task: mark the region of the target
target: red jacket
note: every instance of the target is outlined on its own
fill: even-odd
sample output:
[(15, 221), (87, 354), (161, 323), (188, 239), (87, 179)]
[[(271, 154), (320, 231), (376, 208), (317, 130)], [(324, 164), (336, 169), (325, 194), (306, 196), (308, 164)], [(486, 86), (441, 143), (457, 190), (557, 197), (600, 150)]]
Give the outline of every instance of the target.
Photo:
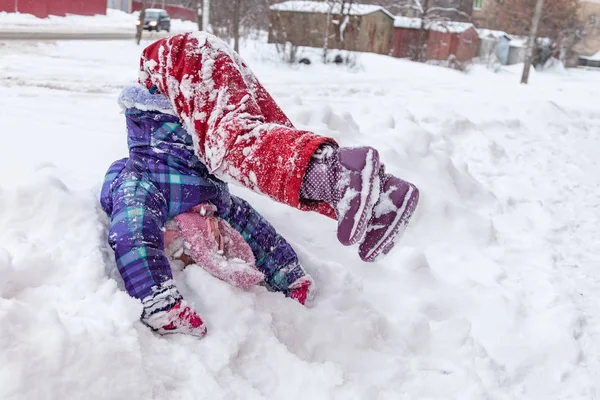
[(222, 178), (228, 178), (254, 191), (265, 194), (277, 201), (306, 210), (314, 210), (335, 218), (333, 210), (327, 203), (300, 202), (299, 193), (304, 174), (311, 157), (319, 146), (325, 143), (336, 144), (333, 139), (296, 129), (240, 57), (222, 41), (209, 34), (198, 32), (177, 35), (157, 41), (143, 51), (140, 67), (140, 82), (150, 89), (154, 86), (169, 98), (185, 128), (193, 137), (197, 155), (213, 173)]

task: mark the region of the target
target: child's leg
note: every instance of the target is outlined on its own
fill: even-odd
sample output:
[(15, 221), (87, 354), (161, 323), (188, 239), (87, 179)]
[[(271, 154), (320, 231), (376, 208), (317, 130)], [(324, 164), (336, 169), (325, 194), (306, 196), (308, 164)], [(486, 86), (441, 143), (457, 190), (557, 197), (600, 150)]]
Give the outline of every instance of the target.
[[(185, 128), (194, 138), (196, 154), (211, 172), (235, 181), (241, 185), (267, 195), (276, 200), (298, 208), (300, 200), (299, 192), (303, 176), (313, 154), (324, 143), (336, 144), (333, 139), (296, 129), (239, 56), (217, 37), (204, 33), (175, 35), (155, 42), (143, 51), (141, 62), (140, 82), (148, 88), (155, 87), (169, 99)], [(331, 207), (321, 202), (317, 211), (331, 212)]]
[(380, 165), (376, 151), (369, 148), (341, 149), (323, 148), (320, 154), (316, 154), (307, 169), (301, 189), (301, 196), (306, 199), (324, 201), (332, 205), (338, 214), (338, 239), (345, 245), (360, 243), (359, 252), (361, 259), (371, 262), (388, 253), (403, 233), (418, 203), (420, 191), (412, 184), (385, 172), (384, 166)]
[[(366, 241), (366, 233), (377, 228), (379, 223), (389, 223), (379, 240), (368, 240), (381, 250), (361, 252), (366, 260), (371, 261), (376, 253), (386, 253), (399, 231), (396, 219), (409, 220), (401, 216), (397, 218), (378, 218), (385, 207), (380, 191), (379, 162), (377, 152), (372, 148), (350, 149), (338, 149), (333, 139), (296, 129), (239, 56), (224, 43), (211, 35), (202, 33), (177, 35), (157, 41), (144, 50), (141, 62), (140, 82), (149, 87), (155, 87), (169, 98), (186, 129), (194, 138), (196, 153), (211, 171), (233, 180), (244, 186), (291, 206), (307, 210), (314, 210), (339, 220), (338, 237), (345, 246)], [(329, 193), (324, 197), (306, 190), (302, 202), (301, 189), (323, 177)], [(324, 168), (311, 168), (315, 163), (313, 156), (327, 144), (335, 150), (330, 159), (325, 158)], [(402, 215), (402, 201), (396, 201), (400, 196), (392, 196), (394, 210)], [(377, 201), (381, 205), (378, 212), (373, 209)]]

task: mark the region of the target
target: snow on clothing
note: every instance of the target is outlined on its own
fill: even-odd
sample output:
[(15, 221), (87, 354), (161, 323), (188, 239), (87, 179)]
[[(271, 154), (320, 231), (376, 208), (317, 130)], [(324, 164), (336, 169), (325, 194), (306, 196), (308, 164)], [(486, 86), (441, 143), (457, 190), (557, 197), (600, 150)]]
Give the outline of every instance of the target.
[(156, 88), (169, 99), (185, 128), (193, 136), (195, 152), (211, 173), (230, 179), (256, 192), (265, 194), (277, 201), (306, 210), (314, 210), (335, 219), (335, 213), (331, 206), (324, 202), (300, 202), (300, 190), (304, 174), (313, 155), (320, 146), (328, 143), (336, 146), (333, 139), (296, 129), (246, 65), (230, 47), (212, 35), (202, 32), (196, 32), (171, 36), (153, 43), (143, 51), (140, 67), (140, 83), (149, 88)]
[[(199, 32), (176, 35), (156, 42), (144, 50), (141, 58), (139, 81), (149, 89), (163, 92), (173, 105), (176, 113), (194, 140), (194, 150), (211, 172), (235, 181), (257, 192), (263, 193), (280, 202), (306, 210), (314, 210), (338, 219), (338, 239), (345, 245), (360, 243), (359, 254), (364, 261), (374, 261), (391, 250), (406, 226), (418, 202), (418, 191), (415, 186), (403, 180), (385, 173), (375, 149), (365, 147), (357, 149), (342, 148), (335, 151), (323, 169), (309, 167), (316, 164), (315, 153), (326, 147), (338, 148), (334, 140), (296, 129), (239, 56), (222, 41), (207, 33)], [(324, 173), (334, 178), (322, 177), (330, 186), (326, 198), (309, 196), (309, 201), (301, 197), (301, 189), (310, 179), (320, 180), (319, 175)], [(386, 189), (381, 185), (384, 178)]]
[(163, 228), (168, 220), (201, 203), (210, 202), (216, 206), (217, 214), (242, 234), (254, 253), (256, 265), (266, 278), (266, 282), (271, 288), (289, 294), (293, 282), (301, 282), (306, 275), (292, 247), (277, 233), (273, 227), (244, 200), (229, 194), (227, 184), (210, 174), (202, 162), (195, 156), (192, 137), (185, 131), (170, 107), (169, 101), (163, 96), (150, 94), (144, 88), (136, 86), (124, 89), (119, 102), (125, 111), (127, 122), (129, 158), (119, 160), (112, 164), (107, 172), (101, 194), (101, 204), (112, 220), (109, 236), (109, 242), (115, 253), (118, 268), (129, 294), (144, 302), (144, 317), (173, 307), (181, 298), (174, 284), (169, 263), (164, 252)]

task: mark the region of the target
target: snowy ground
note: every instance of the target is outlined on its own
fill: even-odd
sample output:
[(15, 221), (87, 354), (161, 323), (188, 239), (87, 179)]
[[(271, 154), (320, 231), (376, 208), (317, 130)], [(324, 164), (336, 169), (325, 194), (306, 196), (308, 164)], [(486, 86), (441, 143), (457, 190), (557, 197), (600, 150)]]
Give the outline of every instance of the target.
[(126, 155), (124, 120), (115, 102), (120, 86), (136, 77), (138, 48), (129, 42), (65, 42), (42, 44), (0, 43), (0, 112), (3, 130), (0, 161), (0, 398), (5, 399), (440, 399), (600, 399), (600, 238), (598, 233), (600, 182), (597, 160), (600, 154), (600, 73), (579, 71), (533, 74), (531, 86), (520, 86), (516, 69), (495, 74), (480, 68), (468, 74), (377, 56), (362, 56), (362, 71), (348, 71), (331, 66), (281, 67), (259, 46), (247, 44), (242, 53), (297, 126), (335, 137), (344, 145), (369, 144), (378, 147), (389, 169), (419, 185), (423, 197), (418, 214), (398, 249), (376, 265), (361, 263), (354, 249), (337, 244), (334, 223), (318, 215), (304, 214), (238, 189), (287, 236), (316, 280), (320, 291), (312, 310), (258, 288), (247, 291), (234, 289), (193, 267), (178, 277), (182, 289), (209, 324), (209, 336), (201, 341), (182, 336), (156, 337), (138, 321), (141, 307), (112, 280), (113, 262), (105, 242), (106, 220), (96, 201), (104, 170), (115, 159)]

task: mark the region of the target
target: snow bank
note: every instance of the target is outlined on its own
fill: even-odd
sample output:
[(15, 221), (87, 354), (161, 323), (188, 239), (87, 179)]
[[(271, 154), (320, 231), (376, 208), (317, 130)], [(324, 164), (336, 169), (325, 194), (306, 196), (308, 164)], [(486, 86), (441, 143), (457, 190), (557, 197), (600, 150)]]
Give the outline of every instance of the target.
[[(119, 10), (107, 9), (107, 15), (86, 16), (76, 15), (68, 15), (64, 17), (56, 16), (50, 16), (47, 18), (38, 18), (29, 14), (0, 12), (0, 30), (4, 31), (27, 30), (45, 31), (52, 30), (70, 31), (93, 32), (105, 31), (118, 32), (135, 30), (136, 22), (138, 18), (137, 13), (130, 14)], [(172, 27), (172, 32), (181, 32), (197, 30), (197, 25), (193, 22), (174, 19), (171, 21)]]
[(600, 289), (597, 199), (600, 193), (596, 162), (600, 145), (600, 115), (596, 106), (600, 74), (577, 70), (567, 75), (535, 74), (529, 87), (519, 85), (517, 75), (463, 73), (369, 54), (362, 57), (363, 73), (328, 66), (289, 68), (262, 60), (262, 55), (247, 47), (241, 53), (298, 127), (333, 136), (344, 145), (370, 144), (378, 148), (388, 170), (419, 185), (422, 203), (399, 248), (377, 264), (362, 264), (355, 250), (336, 243), (334, 221), (294, 210), (238, 188), (233, 189), (260, 210), (292, 242), (319, 289), (311, 310), (260, 287), (245, 291), (227, 285), (195, 267), (175, 276), (185, 297), (195, 305), (210, 328), (204, 341), (182, 336), (158, 337), (138, 322), (141, 307), (118, 287), (111, 253), (105, 243), (107, 220), (95, 201), (107, 165), (126, 154), (124, 124), (116, 100), (121, 84), (136, 77), (140, 48), (128, 42), (63, 42), (56, 44), (6, 44), (0, 48), (0, 108), (3, 112), (4, 144), (0, 148), (0, 317), (0, 399), (88, 398), (101, 399), (471, 399), (589, 399), (595, 396), (600, 368), (600, 305), (595, 299)]

